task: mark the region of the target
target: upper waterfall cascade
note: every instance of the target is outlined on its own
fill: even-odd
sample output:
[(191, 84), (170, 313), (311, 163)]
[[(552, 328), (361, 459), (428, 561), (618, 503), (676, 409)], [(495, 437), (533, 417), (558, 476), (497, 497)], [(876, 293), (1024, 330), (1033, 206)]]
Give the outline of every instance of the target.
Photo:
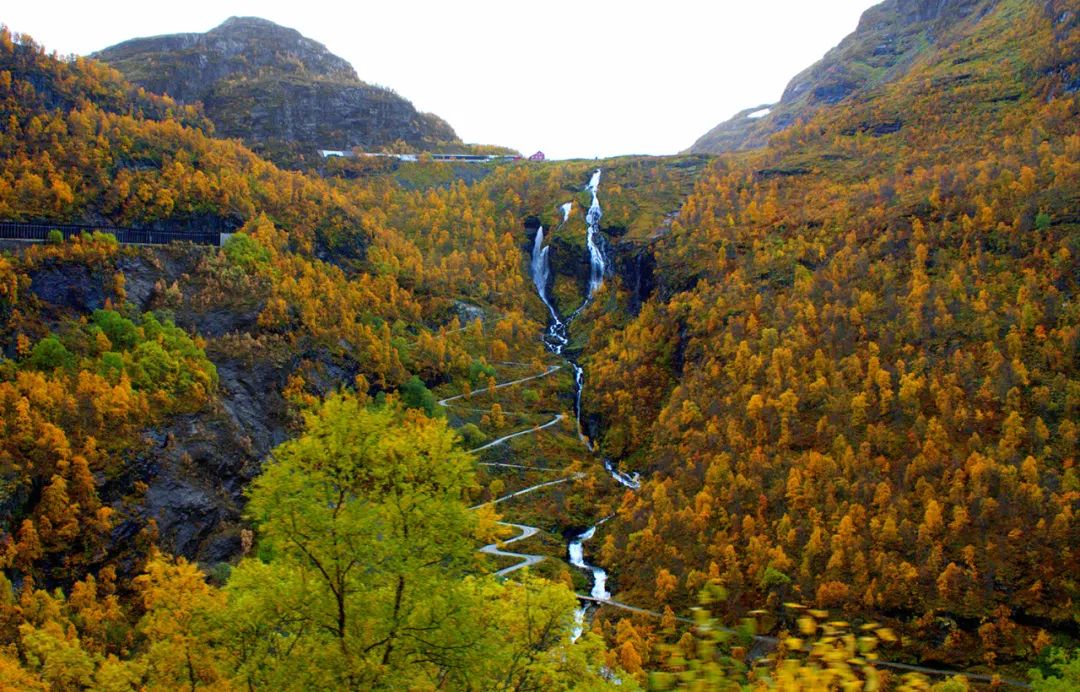
[[(547, 348), (557, 355), (561, 355), (563, 347), (568, 343), (567, 328), (552, 305), (547, 294), (547, 285), (550, 279), (549, 251), (551, 246), (544, 246), (544, 230), (541, 225), (537, 231), (534, 241), (531, 260), (531, 270), (532, 278), (538, 294), (550, 313), (551, 319), (544, 341)], [(577, 364), (572, 364), (577, 369)]]
[(602, 217), (602, 210), (598, 198), (598, 190), (601, 174), (599, 168), (593, 175), (587, 187), (592, 194), (592, 202), (586, 216), (587, 228), (587, 245), (590, 256), (590, 276), (588, 298), (592, 298), (602, 285), (606, 271), (606, 261), (598, 240), (599, 234), (599, 222)]
[(537, 231), (534, 241), (531, 262), (531, 273), (538, 295), (554, 316), (554, 311), (547, 298), (547, 285), (550, 275), (548, 256), (550, 247), (544, 247), (544, 230), (541, 225)]

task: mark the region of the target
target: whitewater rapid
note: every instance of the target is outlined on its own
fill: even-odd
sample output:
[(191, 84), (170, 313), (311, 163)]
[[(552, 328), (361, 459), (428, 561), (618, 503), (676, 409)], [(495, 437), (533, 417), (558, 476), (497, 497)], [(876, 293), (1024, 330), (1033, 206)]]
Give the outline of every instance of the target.
[[(605, 589), (608, 576), (605, 570), (589, 563), (584, 560), (584, 542), (594, 537), (598, 526), (594, 525), (571, 541), (568, 546), (569, 560), (570, 564), (577, 568), (591, 572), (593, 579), (593, 584), (589, 594), (595, 599), (605, 601), (611, 599), (611, 594)], [(576, 641), (581, 635), (584, 629), (584, 620), (587, 609), (584, 605), (575, 610), (575, 625), (573, 630), (572, 639)]]

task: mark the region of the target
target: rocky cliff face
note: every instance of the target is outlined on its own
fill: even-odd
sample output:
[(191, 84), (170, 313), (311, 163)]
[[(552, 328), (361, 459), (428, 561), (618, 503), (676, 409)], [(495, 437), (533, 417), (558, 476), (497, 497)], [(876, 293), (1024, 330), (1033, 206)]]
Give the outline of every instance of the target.
[[(289, 438), (297, 423), (282, 393), (290, 376), (299, 373), (318, 395), (325, 396), (354, 379), (361, 369), (358, 363), (305, 339), (289, 347), (237, 350), (236, 344), (253, 338), (263, 303), (257, 294), (231, 296), (203, 292), (212, 270), (204, 263), (212, 248), (175, 245), (131, 249), (97, 267), (68, 261), (46, 261), (30, 275), (29, 293), (41, 316), (54, 330), (64, 320), (106, 306), (115, 274), (123, 273), (127, 302), (138, 312), (163, 309), (184, 329), (207, 340), (207, 355), (216, 366), (220, 384), (211, 402), (199, 410), (165, 417), (142, 431), (140, 443), (128, 450), (122, 473), (104, 479), (99, 493), (103, 502), (112, 507), (118, 518), (111, 537), (114, 546), (123, 546), (154, 520), (159, 545), (170, 553), (195, 560), (208, 567), (239, 554), (245, 491), (272, 448)], [(178, 298), (167, 298), (166, 286), (182, 284), (189, 293)], [(0, 514), (26, 498), (0, 498)], [(6, 248), (15, 253), (26, 251), (25, 244), (12, 244)], [(13, 345), (6, 355), (15, 358)]]
[(363, 83), (349, 63), (298, 32), (262, 19), (233, 17), (209, 32), (133, 39), (92, 55), (120, 70), (131, 81), (155, 93), (166, 93), (184, 103), (202, 102), (219, 136), (240, 138), (255, 149), (285, 164), (315, 157), (317, 149), (375, 148), (400, 140), (421, 150), (442, 141), (458, 141), (452, 127), (435, 115), (418, 112), (411, 103), (391, 91)]
[(838, 103), (852, 96), (904, 76), (918, 56), (928, 50), (943, 47), (953, 40), (962, 26), (983, 16), (998, 4), (1000, 0), (887, 0), (863, 13), (856, 30), (815, 64), (791, 80), (778, 103), (746, 109), (701, 137), (688, 151), (692, 153), (712, 153), (757, 148), (765, 145), (769, 136), (812, 114), (819, 108)]

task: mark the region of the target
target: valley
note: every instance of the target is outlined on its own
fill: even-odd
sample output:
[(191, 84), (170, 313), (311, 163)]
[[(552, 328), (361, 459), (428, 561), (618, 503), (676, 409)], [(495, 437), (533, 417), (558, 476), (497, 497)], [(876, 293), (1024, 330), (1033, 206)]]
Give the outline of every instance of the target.
[[(0, 687), (16, 689), (997, 689), (1068, 689), (1079, 682), (1080, 406), (1080, 11), (1067, 0), (888, 0), (868, 10), (853, 35), (791, 82), (779, 103), (750, 109), (705, 135), (684, 155), (522, 161), (498, 147), (462, 144), (445, 122), (374, 86), (322, 45), (269, 21), (236, 17), (210, 32), (133, 40), (86, 58), (52, 55), (27, 36), (0, 29), (0, 231), (0, 394)], [(328, 137), (389, 156), (319, 157)], [(433, 150), (504, 157), (470, 164), (433, 159)], [(318, 105), (328, 89), (349, 101)]]

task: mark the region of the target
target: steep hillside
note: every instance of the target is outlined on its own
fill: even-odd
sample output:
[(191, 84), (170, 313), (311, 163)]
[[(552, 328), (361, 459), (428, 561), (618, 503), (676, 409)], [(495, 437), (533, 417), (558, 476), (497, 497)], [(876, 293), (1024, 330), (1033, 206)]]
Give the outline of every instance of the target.
[[(295, 404), (343, 386), (371, 388), (373, 394), (397, 391), (415, 375), (432, 386), (476, 370), (489, 344), (505, 357), (531, 360), (541, 347), (525, 338), (488, 339), (459, 330), (458, 315), (499, 314), (506, 325), (529, 324), (512, 214), (499, 214), (491, 200), (504, 192), (459, 186), (414, 196), (385, 179), (344, 186), (278, 169), (234, 141), (217, 141), (198, 128), (206, 123), (196, 111), (130, 86), (117, 72), (90, 60), (63, 62), (50, 57), (26, 37), (14, 37), (0, 32), (0, 116), (8, 126), (0, 136), (0, 219), (21, 221), (66, 222), (176, 229), (204, 226), (220, 230), (242, 230), (226, 249), (121, 249), (106, 243), (64, 245), (17, 255), (6, 265), (12, 288), (0, 304), (0, 328), (8, 355), (20, 363), (40, 341), (55, 335), (66, 350), (64, 382), (74, 382), (102, 351), (85, 345), (86, 331), (78, 322), (112, 306), (137, 326), (146, 311), (161, 311), (205, 346), (217, 369), (213, 387), (202, 386), (195, 405), (177, 409), (154, 399), (150, 411), (180, 412), (184, 419), (152, 414), (131, 422), (150, 431), (124, 428), (114, 448), (131, 451), (113, 456), (96, 489), (118, 504), (124, 496), (123, 522), (136, 530), (154, 518), (161, 545), (176, 553), (213, 563), (238, 551), (236, 528), (244, 486), (269, 448), (286, 437), (297, 420)], [(6, 532), (35, 510), (37, 493), (3, 490)], [(89, 424), (63, 422), (40, 413), (79, 440), (89, 433), (104, 450), (106, 435)], [(14, 487), (30, 488), (41, 479), (23, 466), (25, 476)], [(115, 559), (107, 552), (93, 557), (91, 564)], [(152, 439), (164, 447), (147, 456)]]
[[(608, 314), (586, 349), (592, 396), (585, 397), (606, 455), (649, 477), (638, 493), (628, 493), (600, 554), (616, 571), (617, 597), (654, 608), (686, 608), (705, 583), (723, 586), (728, 598), (715, 609), (731, 617), (764, 604), (796, 601), (898, 626), (923, 661), (1004, 666), (1077, 636), (1078, 478), (1080, 227), (1080, 102), (1076, 87), (1080, 23), (1075, 2), (1004, 0), (994, 3), (935, 3), (943, 10), (978, 7), (947, 26), (948, 43), (916, 54), (897, 76), (819, 108), (804, 121), (774, 135), (766, 148), (719, 157), (656, 248), (659, 295), (627, 324)], [(934, 16), (914, 15), (920, 33), (936, 26)]]
[(810, 117), (820, 109), (846, 100), (865, 101), (875, 99), (875, 89), (901, 78), (919, 63), (938, 59), (960, 40), (970, 28), (1001, 2), (997, 0), (887, 0), (865, 11), (856, 30), (825, 55), (823, 59), (794, 77), (789, 83), (778, 103), (745, 110), (702, 136), (689, 149), (690, 153), (715, 153), (763, 147), (771, 135)]
[[(610, 510), (614, 483), (582, 444), (567, 412), (574, 407), (573, 376), (544, 350), (539, 338), (547, 312), (526, 277), (527, 218), (553, 219), (589, 178), (592, 163), (493, 166), (472, 186), (455, 179), (452, 167), (421, 163), (408, 186), (376, 172), (355, 180), (327, 179), (279, 169), (235, 140), (213, 139), (199, 110), (135, 87), (100, 61), (56, 59), (31, 40), (0, 30), (0, 219), (181, 229), (196, 226), (235, 231), (223, 247), (132, 247), (100, 233), (39, 244), (5, 241), (0, 269), (0, 680), (20, 688), (419, 688), (572, 687), (609, 688), (620, 667), (596, 635), (572, 639), (576, 603), (568, 585), (585, 580), (566, 564), (564, 533)], [(533, 509), (543, 563), (505, 584), (488, 575), (503, 564), (476, 551), (508, 533), (486, 502), (539, 485), (556, 472), (557, 484)], [(638, 204), (650, 226), (679, 204), (703, 163), (699, 158), (665, 183), (660, 204)], [(615, 165), (628, 197), (642, 193), (661, 168), (659, 162), (629, 161)], [(629, 222), (628, 234), (648, 234)]]
[(233, 17), (205, 34), (179, 34), (131, 40), (103, 50), (91, 56), (117, 68), (131, 81), (154, 93), (167, 94), (183, 103), (202, 102), (218, 136), (238, 138), (280, 163), (295, 163), (314, 156), (317, 149), (378, 148), (401, 140), (413, 148), (428, 149), (440, 142), (457, 141), (453, 128), (433, 114), (419, 113), (408, 101), (387, 89), (362, 83), (352, 66), (318, 43), (292, 30), (259, 18)]

